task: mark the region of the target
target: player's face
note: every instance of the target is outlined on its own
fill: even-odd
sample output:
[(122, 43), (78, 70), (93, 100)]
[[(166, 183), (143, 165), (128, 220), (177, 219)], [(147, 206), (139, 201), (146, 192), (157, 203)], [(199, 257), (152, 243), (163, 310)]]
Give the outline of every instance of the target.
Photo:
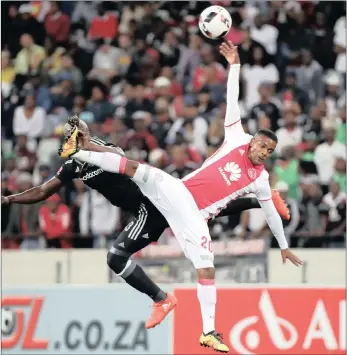
[(265, 136), (260, 135), (253, 138), (250, 144), (249, 157), (249, 158), (252, 162), (255, 165), (259, 165), (264, 163), (271, 155), (274, 151), (276, 147), (277, 143), (273, 140)]

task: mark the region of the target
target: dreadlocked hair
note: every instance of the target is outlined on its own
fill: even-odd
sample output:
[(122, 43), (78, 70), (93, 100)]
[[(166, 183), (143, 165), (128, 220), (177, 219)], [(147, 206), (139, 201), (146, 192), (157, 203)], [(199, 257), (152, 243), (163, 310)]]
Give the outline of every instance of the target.
[(67, 123), (71, 125), (73, 127), (78, 127), (79, 125), (79, 121), (80, 121), (78, 116), (77, 115), (73, 115), (73, 116), (68, 117)]

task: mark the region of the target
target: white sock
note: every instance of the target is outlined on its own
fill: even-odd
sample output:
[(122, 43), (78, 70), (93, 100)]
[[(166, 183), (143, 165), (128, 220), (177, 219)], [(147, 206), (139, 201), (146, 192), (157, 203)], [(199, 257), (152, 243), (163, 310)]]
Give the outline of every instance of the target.
[(198, 279), (197, 295), (200, 303), (203, 325), (203, 333), (206, 334), (210, 332), (215, 330), (215, 310), (217, 295), (216, 289), (215, 285), (214, 280), (202, 279)]
[(80, 150), (72, 156), (74, 159), (91, 164), (98, 166), (105, 171), (115, 173), (119, 173), (124, 174), (125, 167), (127, 160), (126, 158), (114, 153), (108, 152), (95, 152)]

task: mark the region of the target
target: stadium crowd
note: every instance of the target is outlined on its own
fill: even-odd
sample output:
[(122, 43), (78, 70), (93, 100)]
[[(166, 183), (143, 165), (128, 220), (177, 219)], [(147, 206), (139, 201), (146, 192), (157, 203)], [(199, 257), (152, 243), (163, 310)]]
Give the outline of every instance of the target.
[[(223, 140), (223, 122), (226, 109), (225, 100), (227, 65), (219, 56), (218, 43), (201, 37), (197, 24), (199, 13), (212, 3), (224, 6), (232, 13), (233, 25), (227, 37), (238, 45), (242, 66), (240, 105), (244, 129), (252, 134), (259, 128), (270, 128), (277, 133), (279, 141), (275, 158), (267, 165), (273, 187), (278, 189), (289, 205), (292, 217), (285, 225), (286, 234), (293, 246), (317, 246), (342, 245), (345, 239), (346, 187), (346, 36), (345, 2), (303, 1), (265, 2), (261, 1), (183, 2), (49, 1), (2, 2), (1, 121), (2, 135), (2, 195), (23, 191), (46, 181), (56, 173), (63, 162), (56, 153), (62, 140), (63, 126), (69, 115), (78, 114), (89, 126), (93, 134), (122, 148), (130, 158), (147, 162), (181, 178), (199, 166), (202, 160), (215, 152)], [(126, 216), (97, 192), (87, 189), (79, 179), (40, 204), (1, 206), (3, 248), (26, 248), (58, 245), (50, 241), (63, 237), (62, 247), (91, 247), (93, 239), (85, 236), (113, 236), (126, 224)], [(225, 217), (211, 223), (211, 234), (214, 239), (267, 237), (269, 233), (263, 212), (258, 208), (243, 213), (235, 218)], [(42, 237), (32, 241), (29, 236)]]

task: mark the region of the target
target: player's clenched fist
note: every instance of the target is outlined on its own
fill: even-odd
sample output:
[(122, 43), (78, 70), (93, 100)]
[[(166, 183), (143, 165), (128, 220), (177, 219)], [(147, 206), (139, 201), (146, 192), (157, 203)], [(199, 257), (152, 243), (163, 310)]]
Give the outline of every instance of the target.
[(1, 196), (1, 205), (8, 204), (9, 203), (9, 199), (7, 197)]
[(294, 265), (299, 266), (303, 265), (303, 261), (300, 260), (295, 254), (291, 252), (291, 250), (287, 248), (288, 249), (285, 249), (281, 250), (281, 252), (283, 264), (285, 264), (287, 259), (291, 261)]
[(230, 65), (237, 64), (241, 63), (240, 62), (239, 56), (238, 53), (238, 47), (234, 45), (231, 41), (227, 41), (229, 42), (224, 42), (220, 45), (219, 49), (220, 53), (224, 56)]

